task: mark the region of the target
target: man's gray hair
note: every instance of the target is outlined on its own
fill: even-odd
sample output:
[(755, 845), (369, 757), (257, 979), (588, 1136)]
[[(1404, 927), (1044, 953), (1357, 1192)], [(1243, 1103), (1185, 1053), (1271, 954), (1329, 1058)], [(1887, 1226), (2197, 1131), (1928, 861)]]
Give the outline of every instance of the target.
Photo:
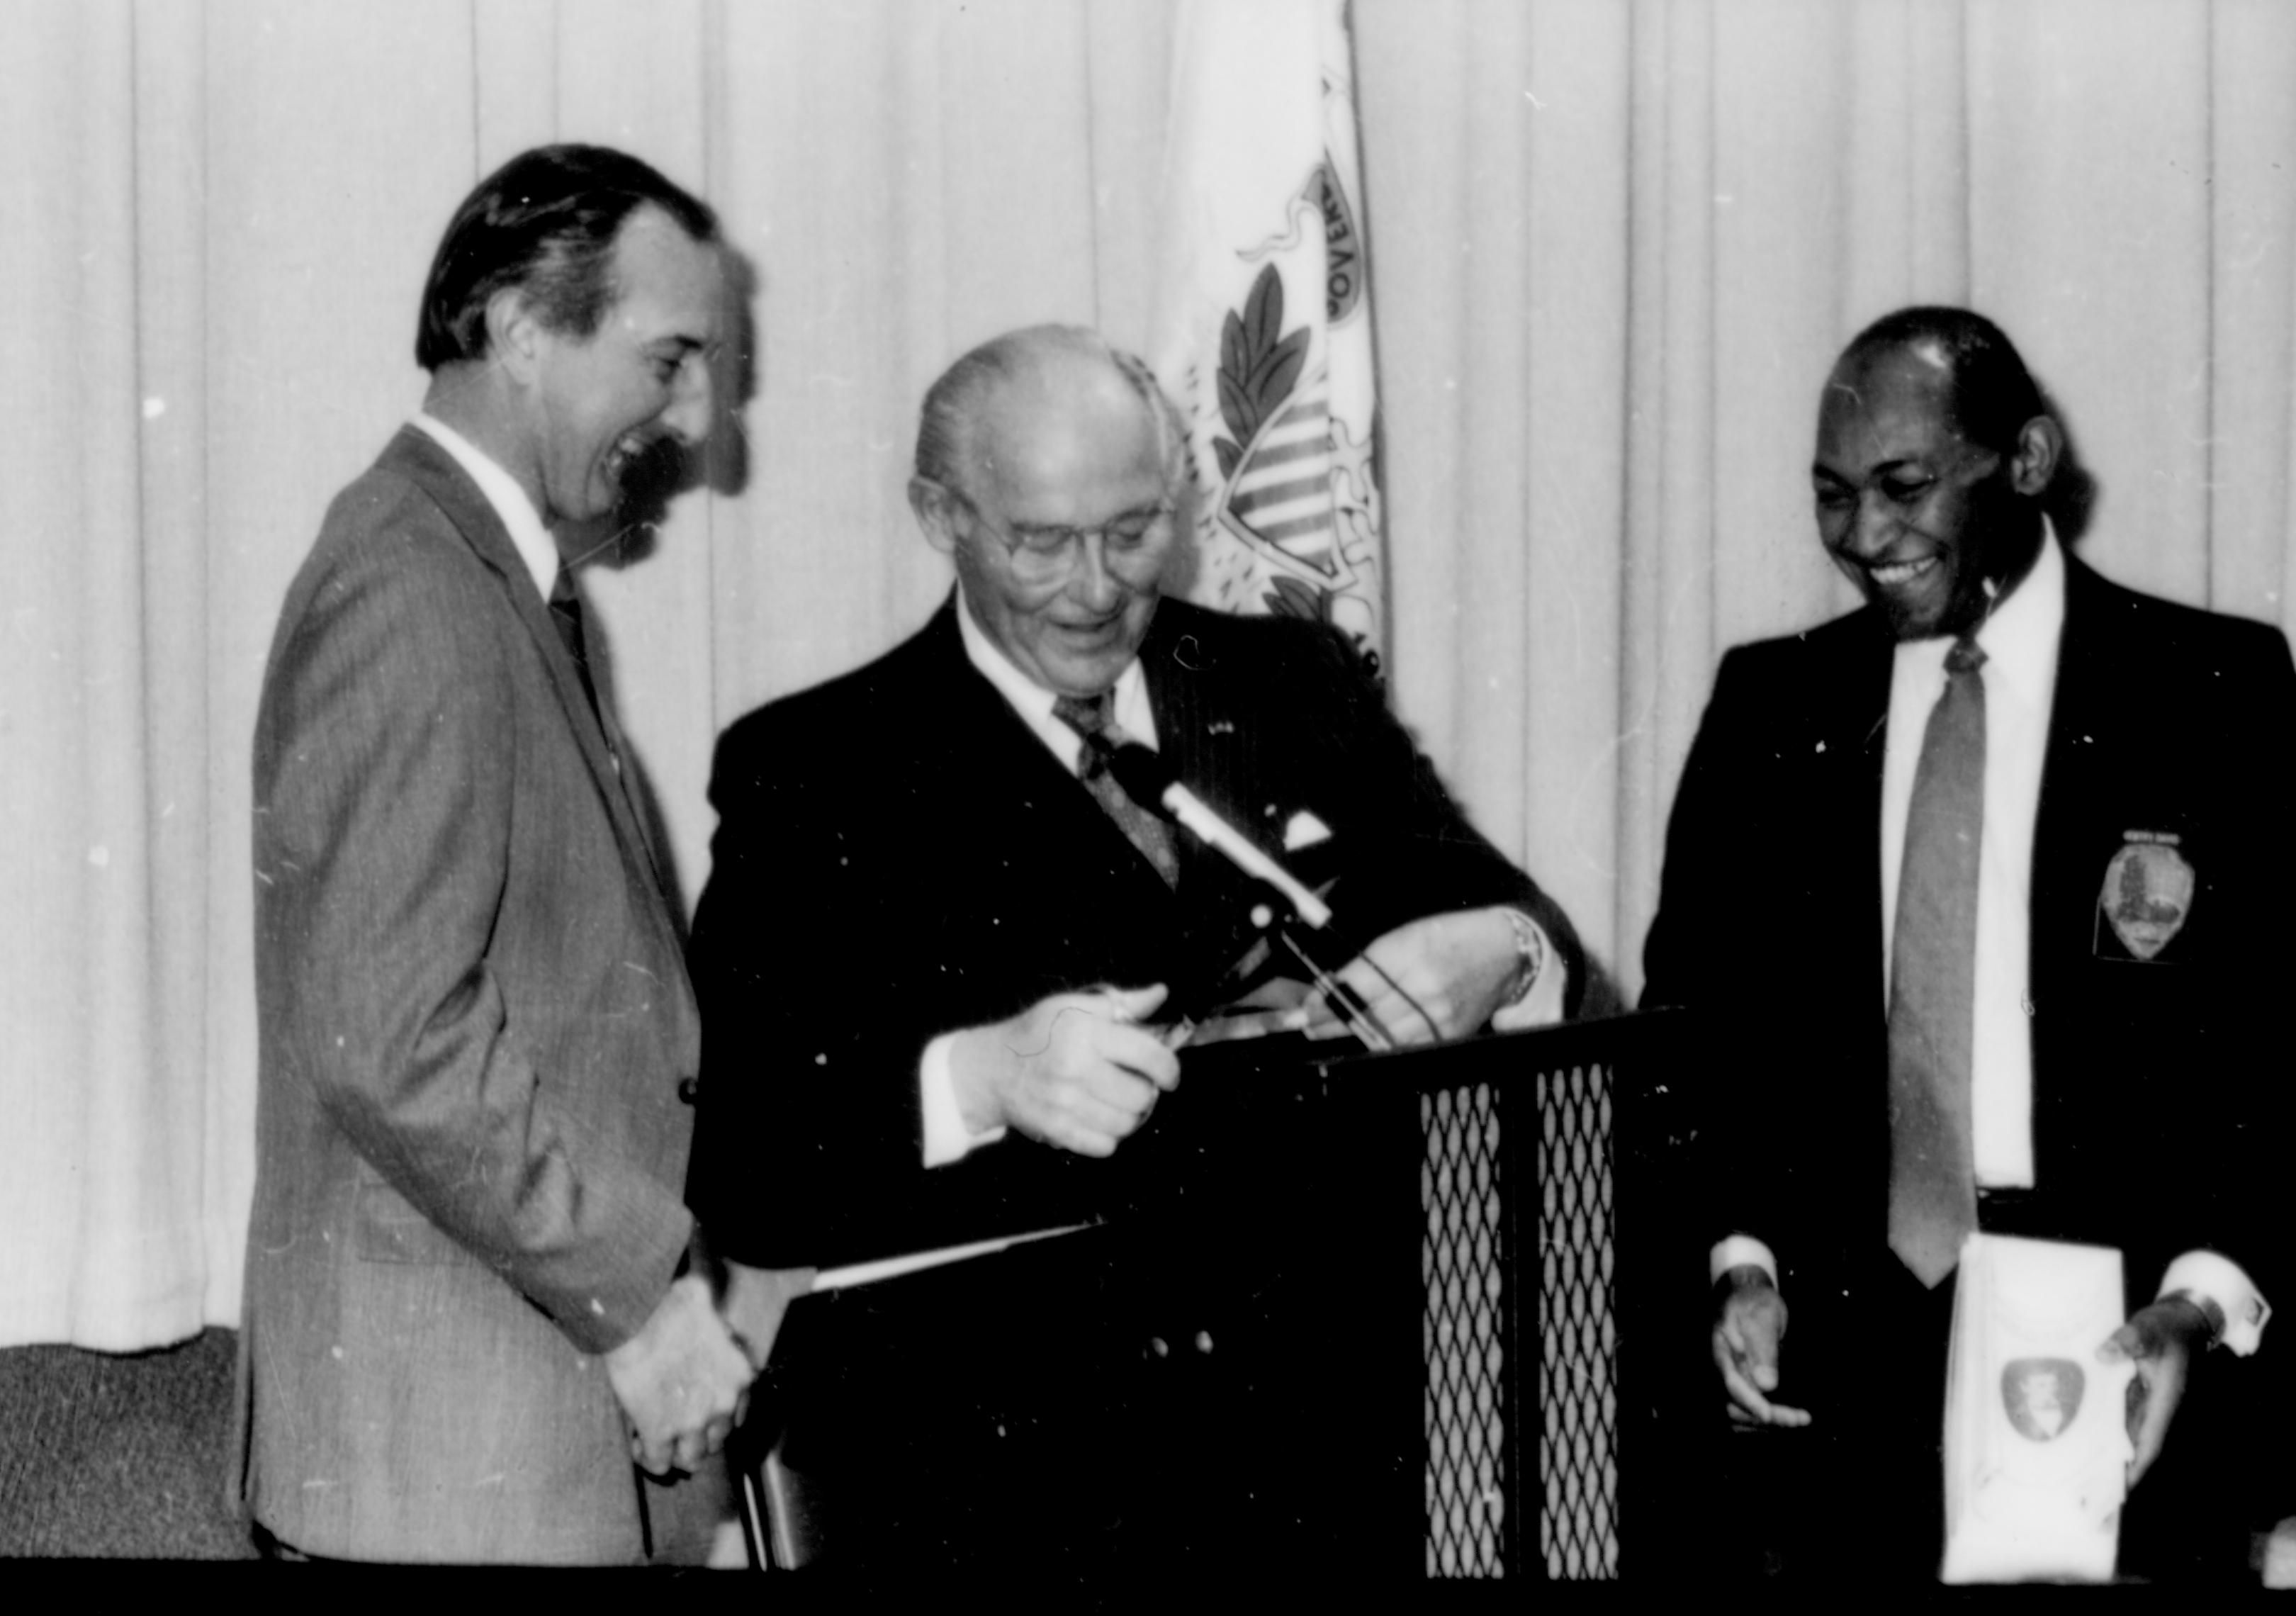
[(956, 360), (928, 390), (922, 409), (914, 460), (915, 476), (969, 496), (963, 475), (963, 460), (973, 420), (986, 398), (1000, 385), (1027, 374), (1046, 356), (1057, 353), (1103, 359), (1122, 376), (1149, 409), (1156, 426), (1159, 454), (1166, 468), (1168, 489), (1176, 489), (1190, 475), (1185, 428), (1179, 413), (1143, 360), (1111, 345), (1098, 332), (1079, 325), (1044, 324), (1004, 333), (976, 347)]

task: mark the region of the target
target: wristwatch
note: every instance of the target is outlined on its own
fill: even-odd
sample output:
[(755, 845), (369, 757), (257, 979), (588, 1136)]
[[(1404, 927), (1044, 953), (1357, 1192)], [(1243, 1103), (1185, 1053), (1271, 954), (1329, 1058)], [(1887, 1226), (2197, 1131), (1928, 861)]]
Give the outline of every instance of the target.
[(1524, 912), (1510, 906), (1502, 910), (1513, 932), (1519, 958), (1515, 978), (1501, 999), (1500, 1005), (1504, 1009), (1521, 1003), (1536, 984), (1546, 963), (1548, 943), (1543, 929)]

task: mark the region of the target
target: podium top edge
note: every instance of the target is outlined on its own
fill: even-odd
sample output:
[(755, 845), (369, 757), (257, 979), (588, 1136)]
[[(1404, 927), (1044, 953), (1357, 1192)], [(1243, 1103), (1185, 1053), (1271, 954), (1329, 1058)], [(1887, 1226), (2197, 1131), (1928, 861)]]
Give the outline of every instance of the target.
[(1696, 1017), (1680, 1009), (1660, 1009), (1513, 1031), (1488, 1033), (1442, 1044), (1379, 1052), (1326, 1045), (1316, 1046), (1308, 1062), (1330, 1078), (1376, 1073), (1383, 1082), (1401, 1076), (1424, 1091), (1447, 1090), (1465, 1082), (1529, 1080), (1537, 1075), (1565, 1069), (1646, 1062), (1678, 1046)]

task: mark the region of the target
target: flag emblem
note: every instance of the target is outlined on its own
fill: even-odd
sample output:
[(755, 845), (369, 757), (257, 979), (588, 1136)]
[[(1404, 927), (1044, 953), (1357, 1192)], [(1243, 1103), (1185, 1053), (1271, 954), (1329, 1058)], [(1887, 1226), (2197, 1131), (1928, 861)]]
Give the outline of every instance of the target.
[(1349, 52), (1341, 0), (1297, 0), (1286, 4), (1186, 4), (1182, 10), (1161, 216), (1165, 226), (1151, 349), (1155, 370), (1183, 405), (1201, 489), (1187, 594), (1199, 603), (1233, 612), (1287, 614), (1328, 622), (1346, 632), (1375, 669), (1383, 647), (1386, 603), (1374, 451), (1376, 407)]

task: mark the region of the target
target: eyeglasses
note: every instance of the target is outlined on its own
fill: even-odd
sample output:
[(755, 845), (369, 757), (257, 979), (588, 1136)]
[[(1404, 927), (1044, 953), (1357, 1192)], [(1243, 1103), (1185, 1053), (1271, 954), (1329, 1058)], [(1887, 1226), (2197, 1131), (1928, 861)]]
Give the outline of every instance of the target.
[(961, 489), (937, 484), (1004, 546), (1015, 575), (1026, 582), (1043, 583), (1064, 577), (1072, 570), (1087, 537), (1099, 537), (1105, 563), (1119, 570), (1160, 546), (1170, 536), (1177, 505), (1168, 496), (1152, 508), (1125, 513), (1094, 529), (1057, 526), (1010, 526), (990, 517)]

